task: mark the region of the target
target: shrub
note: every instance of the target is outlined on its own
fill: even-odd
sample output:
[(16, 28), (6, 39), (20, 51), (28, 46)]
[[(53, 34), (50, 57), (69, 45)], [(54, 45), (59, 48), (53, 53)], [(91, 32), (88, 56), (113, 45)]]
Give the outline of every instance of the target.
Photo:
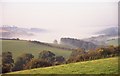
[(32, 59), (31, 61), (26, 64), (25, 69), (30, 69), (42, 67), (47, 67), (52, 65), (52, 64), (44, 60), (40, 59)]
[(55, 59), (55, 54), (49, 51), (45, 51), (45, 50), (39, 53), (39, 59), (41, 59), (51, 63), (53, 63)]
[(11, 72), (14, 64), (14, 61), (12, 57), (12, 53), (10, 52), (3, 52), (2, 55), (2, 73), (4, 73)]
[(33, 58), (35, 57), (31, 54), (27, 53), (25, 54), (24, 54), (17, 58), (16, 62), (15, 63), (15, 67), (14, 65), (13, 71), (16, 71), (23, 70), (27, 63)]

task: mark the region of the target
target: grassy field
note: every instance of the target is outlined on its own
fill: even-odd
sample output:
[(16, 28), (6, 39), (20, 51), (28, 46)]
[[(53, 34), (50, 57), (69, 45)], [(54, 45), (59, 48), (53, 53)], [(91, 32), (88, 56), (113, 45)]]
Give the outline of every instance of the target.
[(44, 50), (48, 50), (54, 53), (58, 56), (60, 55), (61, 56), (65, 56), (63, 57), (68, 58), (71, 53), (71, 51), (67, 50), (60, 49), (51, 47), (45, 45), (32, 43), (28, 41), (16, 40), (0, 40), (1, 43), (2, 41), (2, 51), (4, 52), (9, 51), (13, 53), (13, 58), (17, 59), (15, 58), (17, 57), (24, 53), (30, 53), (34, 55), (36, 57), (38, 57), (39, 52), (43, 51)]
[(108, 46), (109, 45), (113, 45), (116, 46), (120, 45), (119, 41), (120, 42), (118, 39), (114, 39), (114, 40), (107, 41)]
[(95, 60), (89, 61), (80, 62), (67, 64), (55, 66), (43, 68), (34, 69), (30, 70), (27, 70), (15, 72), (9, 73), (10, 74), (118, 74), (118, 57), (114, 57), (112, 58), (108, 58)]

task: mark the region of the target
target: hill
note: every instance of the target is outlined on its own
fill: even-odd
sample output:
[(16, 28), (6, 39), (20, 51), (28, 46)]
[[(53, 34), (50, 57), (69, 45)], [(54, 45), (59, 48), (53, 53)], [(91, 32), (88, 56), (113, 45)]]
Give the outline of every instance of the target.
[(93, 44), (95, 43), (84, 41), (79, 39), (69, 38), (61, 38), (60, 43), (61, 41), (61, 44), (67, 45), (72, 47), (75, 48), (79, 48), (87, 50), (93, 49), (97, 48), (97, 45)]
[[(84, 39), (82, 40), (86, 41), (91, 42), (97, 45), (113, 45), (115, 44), (115, 46), (118, 42), (117, 43), (118, 38), (117, 36), (104, 35), (100, 35), (98, 36), (93, 37)], [(112, 44), (111, 41), (113, 42), (113, 41), (117, 42)], [(110, 42), (110, 43), (109, 44), (109, 42)]]
[[(91, 42), (97, 45), (109, 45), (108, 42), (109, 41), (112, 39), (115, 39), (119, 37), (118, 35), (119, 31), (117, 30), (120, 30), (120, 28), (118, 27), (109, 27), (111, 28), (106, 28), (102, 30), (95, 33), (93, 34), (97, 36), (91, 36), (93, 37), (83, 39), (83, 41), (86, 41)], [(111, 44), (111, 43), (110, 42), (110, 44)], [(114, 45), (114, 44), (113, 43), (113, 45)]]
[(106, 28), (100, 31), (95, 33), (96, 34), (101, 34), (113, 36), (118, 36), (118, 33), (120, 33), (118, 30), (120, 30), (120, 28), (118, 27), (108, 27), (110, 28)]
[(17, 74), (19, 76), (18, 74), (49, 74), (47, 75), (52, 74), (118, 74), (118, 57), (114, 57), (112, 58), (108, 58), (95, 60), (89, 61), (80, 62), (67, 64), (56, 66), (48, 67), (44, 68), (40, 68), (36, 69), (28, 70), (21, 71), (9, 73), (10, 74)]
[(55, 54), (57, 55), (55, 56), (65, 56), (63, 57), (68, 58), (72, 51), (71, 50), (63, 49), (65, 48), (61, 49), (63, 48), (53, 47), (49, 46), (43, 43), (41, 44), (28, 41), (22, 40), (0, 40), (1, 43), (2, 41), (2, 51), (5, 52), (7, 51), (12, 52), (13, 56), (13, 58), (17, 59), (15, 58), (17, 57), (24, 53), (30, 53), (34, 55), (36, 57), (38, 57), (38, 53), (44, 50), (48, 50), (54, 53)]
[(4, 25), (0, 27), (0, 34), (2, 34), (2, 38), (8, 38), (19, 37), (17, 38), (22, 37), (22, 38), (25, 37), (30, 37), (35, 35), (35, 33), (40, 33), (47, 32), (47, 30), (39, 28), (23, 28), (15, 26), (12, 26)]

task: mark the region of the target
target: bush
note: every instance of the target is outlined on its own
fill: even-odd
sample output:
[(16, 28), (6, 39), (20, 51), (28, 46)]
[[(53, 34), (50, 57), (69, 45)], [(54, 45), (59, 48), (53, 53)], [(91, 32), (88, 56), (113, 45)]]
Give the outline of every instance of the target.
[(12, 57), (12, 53), (10, 52), (3, 52), (2, 55), (2, 73), (4, 73), (11, 72), (14, 64), (14, 61)]
[(16, 62), (15, 63), (15, 67), (14, 65), (13, 71), (16, 71), (23, 70), (27, 63), (33, 58), (35, 57), (31, 54), (27, 53), (25, 54), (24, 54), (17, 58)]
[(54, 65), (59, 65), (65, 63), (65, 58), (62, 56), (56, 56), (54, 61)]
[(55, 59), (55, 54), (49, 51), (45, 51), (45, 50), (39, 53), (39, 59), (41, 59), (51, 63), (53, 63)]
[(108, 47), (98, 48), (95, 50), (91, 50), (87, 52), (83, 52), (85, 51), (79, 49), (75, 51), (73, 51), (71, 55), (67, 61), (67, 63), (76, 62), (90, 60), (98, 59), (103, 58), (111, 57), (115, 56), (119, 56), (120, 54), (120, 46), (116, 47), (112, 46), (106, 46)]
[(52, 64), (44, 60), (40, 59), (32, 59), (31, 61), (27, 63), (24, 69), (30, 69), (42, 67), (47, 67), (52, 65)]

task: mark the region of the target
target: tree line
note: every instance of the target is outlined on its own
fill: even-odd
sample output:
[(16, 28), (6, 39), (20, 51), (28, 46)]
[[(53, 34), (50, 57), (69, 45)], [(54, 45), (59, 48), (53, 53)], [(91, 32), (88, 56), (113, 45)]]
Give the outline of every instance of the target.
[(80, 48), (73, 51), (72, 52), (69, 58), (67, 59), (66, 59), (62, 56), (57, 56), (53, 53), (50, 51), (43, 50), (43, 51), (39, 53), (39, 57), (38, 58), (34, 58), (34, 56), (32, 54), (28, 53), (23, 54), (16, 59), (16, 61), (14, 61), (13, 57), (11, 52), (3, 52), (2, 55), (2, 73), (12, 72), (13, 71), (17, 71), (36, 68), (43, 67), (45, 67), (57, 65), (72, 63), (76, 62), (85, 61), (98, 59), (112, 57), (119, 56), (120, 54), (120, 46), (109, 46), (102, 48), (98, 48), (95, 50), (90, 50), (86, 52), (85, 50), (81, 49)]
[(117, 47), (113, 46), (109, 46), (105, 47), (98, 48), (95, 50), (91, 50), (87, 51), (87, 52), (82, 49), (80, 49), (80, 48), (74, 51), (73, 51), (71, 55), (67, 61), (67, 63), (71, 63), (83, 61), (93, 60), (98, 59), (112, 57), (119, 56), (120, 54), (120, 46), (115, 46)]
[(66, 50), (71, 50), (69, 51), (75, 50), (73, 48), (69, 48), (61, 46), (59, 46), (51, 45), (51, 44), (38, 41), (33, 41), (29, 40), (29, 42), (36, 44), (39, 44), (44, 45), (50, 47), (61, 49)]
[(57, 65), (63, 64), (65, 62), (65, 58), (62, 56), (57, 56), (53, 53), (49, 51), (44, 51), (46, 50), (43, 51), (39, 53), (39, 57), (38, 58), (34, 58), (34, 56), (32, 54), (28, 53), (23, 54), (16, 59), (16, 61), (14, 61), (13, 57), (11, 52), (3, 52), (2, 55), (2, 73), (5, 73), (10, 72), (23, 70), (37, 68), (41, 67), (45, 67)]

